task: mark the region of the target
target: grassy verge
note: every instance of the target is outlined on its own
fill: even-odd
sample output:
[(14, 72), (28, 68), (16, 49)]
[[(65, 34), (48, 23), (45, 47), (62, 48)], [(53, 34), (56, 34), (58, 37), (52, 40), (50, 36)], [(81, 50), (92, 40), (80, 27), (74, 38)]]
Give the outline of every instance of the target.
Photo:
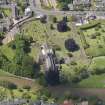
[(105, 74), (101, 74), (103, 75), (94, 75), (90, 77), (87, 79), (85, 79), (80, 82), (79, 82), (77, 87), (84, 88), (105, 88)]

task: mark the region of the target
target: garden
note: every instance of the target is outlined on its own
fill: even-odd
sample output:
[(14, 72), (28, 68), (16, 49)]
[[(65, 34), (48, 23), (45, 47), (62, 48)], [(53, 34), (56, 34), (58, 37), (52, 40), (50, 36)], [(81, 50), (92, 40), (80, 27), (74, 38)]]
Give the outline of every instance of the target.
[[(87, 63), (84, 63), (84, 59), (82, 56), (83, 59), (81, 59), (81, 52), (79, 48), (79, 43), (76, 42), (72, 34), (73, 34), (73, 31), (71, 31), (71, 24), (69, 18), (70, 17), (56, 16), (58, 17), (53, 16), (49, 16), (48, 19), (49, 21), (46, 22), (42, 20), (34, 20), (30, 22), (26, 23), (21, 26), (21, 31), (25, 36), (30, 37), (34, 40), (33, 41), (31, 48), (31, 52), (28, 54), (36, 60), (40, 54), (40, 47), (43, 43), (47, 43), (54, 49), (55, 49), (58, 59), (68, 59), (66, 64), (61, 64), (62, 68), (61, 70), (61, 74), (62, 78), (61, 78), (63, 83), (68, 81), (70, 82), (75, 78), (74, 82), (75, 81), (78, 81), (78, 77), (77, 77), (82, 70), (82, 69), (86, 67)], [(66, 18), (68, 19), (67, 22), (67, 26), (68, 24), (67, 30), (59, 26), (66, 26), (66, 24), (62, 24), (64, 23), (60, 20), (64, 19), (66, 22)], [(71, 51), (64, 46), (68, 46), (68, 44), (73, 44), (73, 47), (70, 48)], [(70, 41), (71, 41), (71, 43), (67, 43)], [(80, 70), (79, 71), (79, 72), (76, 71)], [(72, 50), (73, 48), (73, 52)], [(82, 78), (81, 76), (80, 78)], [(63, 29), (65, 30), (62, 30)], [(63, 31), (65, 32), (62, 32)]]
[(91, 57), (104, 56), (105, 54), (105, 45), (104, 47), (105, 43), (105, 27), (104, 29), (105, 25), (105, 21), (103, 24), (103, 21), (97, 24), (95, 24), (95, 27), (93, 23), (92, 27), (88, 28), (84, 29), (86, 28), (83, 28), (81, 29), (82, 33), (81, 32), (82, 36), (81, 38), (83, 38), (81, 39), (85, 41), (84, 44), (87, 45), (87, 48), (85, 48), (86, 54)]

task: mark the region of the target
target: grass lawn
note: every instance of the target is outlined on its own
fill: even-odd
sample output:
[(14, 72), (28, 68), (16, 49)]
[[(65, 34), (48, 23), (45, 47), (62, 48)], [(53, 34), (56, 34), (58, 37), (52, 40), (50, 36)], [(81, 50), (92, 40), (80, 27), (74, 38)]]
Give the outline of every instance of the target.
[(85, 79), (80, 82), (79, 82), (77, 87), (84, 88), (105, 88), (105, 74), (101, 74), (103, 75), (94, 75), (90, 77), (87, 79)]
[[(70, 34), (70, 31), (62, 33), (58, 32), (55, 28), (55, 30), (51, 30), (50, 28), (50, 24), (42, 24), (38, 19), (37, 21), (33, 21), (25, 24), (21, 27), (22, 29), (22, 30), (26, 36), (28, 36), (33, 37), (33, 38), (35, 42), (35, 46), (33, 47), (31, 52), (30, 55), (34, 57), (36, 56), (37, 58), (37, 55), (40, 50), (41, 49), (39, 49), (42, 44), (47, 42), (48, 43), (50, 44), (48, 45), (55, 45), (60, 47), (61, 49), (60, 53), (61, 52), (64, 53), (60, 55), (66, 55), (67, 51), (65, 48), (64, 43), (66, 39), (67, 39)], [(59, 42), (58, 40), (59, 38)], [(58, 52), (59, 54), (59, 51)]]
[[(94, 57), (99, 56), (104, 56), (105, 54), (105, 45), (104, 47), (105, 43), (105, 30), (104, 32), (105, 28), (104, 29), (105, 25), (105, 24), (101, 23), (100, 25), (100, 29), (97, 25), (96, 27), (84, 30), (83, 29), (83, 34), (85, 37), (86, 41), (89, 45), (89, 49), (88, 47), (86, 50), (87, 55), (92, 56), (96, 56)], [(95, 38), (91, 38), (94, 37), (95, 36)]]
[(0, 69), (0, 77), (3, 76), (13, 76), (13, 75)]
[(3, 12), (5, 17), (10, 17), (12, 13), (11, 9), (7, 8), (0, 8), (0, 12), (1, 10)]
[(103, 56), (99, 57), (93, 58), (92, 62), (89, 68), (90, 70), (99, 69), (105, 69), (105, 56)]
[[(105, 88), (105, 74), (100, 74), (102, 75), (93, 75), (86, 79), (85, 79), (78, 83), (78, 86), (81, 87), (94, 88)], [(105, 69), (105, 56), (100, 56), (102, 57), (97, 57), (93, 58), (92, 62), (89, 68), (89, 70), (94, 72), (95, 69), (99, 69), (99, 70), (103, 69), (101, 70)]]
[(14, 56), (14, 51), (9, 47), (7, 46), (9, 45), (2, 45), (4, 46), (0, 46), (0, 49), (3, 54), (10, 60), (12, 60)]

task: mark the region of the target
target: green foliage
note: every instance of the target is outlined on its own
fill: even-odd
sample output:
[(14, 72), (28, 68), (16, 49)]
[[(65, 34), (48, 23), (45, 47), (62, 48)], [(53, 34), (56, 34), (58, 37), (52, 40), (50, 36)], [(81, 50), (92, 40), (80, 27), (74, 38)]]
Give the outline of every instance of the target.
[(34, 66), (33, 68), (34, 63), (33, 60), (34, 62), (33, 58), (31, 58), (28, 54), (29, 51), (30, 53), (30, 39), (27, 38), (22, 35), (20, 35), (20, 34), (16, 36), (15, 41), (13, 41), (12, 44), (11, 42), (9, 46), (11, 46), (14, 50), (15, 48), (15, 54), (14, 58), (10, 61), (5, 57), (7, 56), (4, 56), (1, 52), (0, 55), (0, 68), (6, 71), (16, 75), (28, 77), (34, 77)]
[(3, 88), (13, 89), (17, 89), (17, 85), (8, 81), (0, 81), (0, 86), (5, 87)]
[(38, 91), (38, 95), (39, 99), (43, 99), (44, 101), (48, 101), (51, 97), (52, 99), (52, 94), (50, 92), (47, 88), (43, 88)]
[(79, 28), (83, 30), (84, 30), (92, 28), (97, 26), (101, 23), (98, 21), (93, 21), (88, 24), (84, 25), (83, 25)]
[(29, 90), (28, 91), (32, 88), (28, 85), (26, 85), (22, 88), (25, 89)]
[(73, 0), (58, 0), (58, 6), (59, 8), (64, 10), (68, 10), (68, 4), (73, 2)]

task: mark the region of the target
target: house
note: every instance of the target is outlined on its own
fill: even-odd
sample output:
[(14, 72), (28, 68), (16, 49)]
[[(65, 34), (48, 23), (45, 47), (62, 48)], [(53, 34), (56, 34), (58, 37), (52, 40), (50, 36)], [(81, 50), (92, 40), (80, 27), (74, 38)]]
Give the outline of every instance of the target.
[(82, 5), (80, 4), (85, 5), (90, 5), (91, 1), (89, 0), (73, 0), (73, 4), (76, 5)]
[(9, 4), (11, 0), (0, 0), (0, 5), (4, 5)]
[(68, 6), (69, 10), (73, 10), (74, 9), (73, 4), (68, 4)]
[(91, 0), (73, 0), (73, 5), (74, 9), (79, 10), (86, 10), (90, 8), (91, 4)]
[(25, 10), (25, 16), (31, 16), (32, 14), (32, 12), (30, 8), (28, 6)]
[(95, 0), (95, 4), (96, 10), (105, 10), (105, 0)]
[(73, 18), (74, 16), (74, 21), (76, 25), (76, 26), (80, 26), (84, 24), (87, 24), (88, 22), (88, 18), (87, 20), (83, 14), (83, 16), (79, 15), (74, 15)]
[(51, 7), (56, 8), (57, 4), (57, 1), (55, 0), (42, 0), (42, 4), (43, 4), (48, 7)]

